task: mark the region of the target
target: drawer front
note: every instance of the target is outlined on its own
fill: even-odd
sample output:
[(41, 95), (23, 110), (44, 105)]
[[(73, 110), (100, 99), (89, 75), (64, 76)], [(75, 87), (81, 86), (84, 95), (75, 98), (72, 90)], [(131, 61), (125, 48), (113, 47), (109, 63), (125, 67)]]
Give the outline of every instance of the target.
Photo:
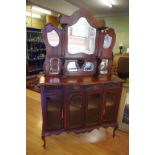
[(78, 91), (82, 90), (82, 87), (81, 86), (73, 85), (69, 85), (71, 86), (67, 86), (66, 85), (65, 90), (69, 92), (72, 91)]
[(44, 89), (45, 93), (47, 94), (55, 92), (63, 92), (63, 86), (45, 86)]
[(121, 88), (121, 83), (105, 83), (104, 86), (106, 88)]
[(91, 85), (83, 86), (85, 90), (102, 90), (104, 87), (104, 85), (100, 84), (96, 85)]
[(65, 90), (70, 92), (71, 91), (79, 91), (92, 90), (100, 90), (104, 88), (104, 85), (83, 85), (79, 86), (75, 85), (72, 85), (64, 87), (67, 88)]

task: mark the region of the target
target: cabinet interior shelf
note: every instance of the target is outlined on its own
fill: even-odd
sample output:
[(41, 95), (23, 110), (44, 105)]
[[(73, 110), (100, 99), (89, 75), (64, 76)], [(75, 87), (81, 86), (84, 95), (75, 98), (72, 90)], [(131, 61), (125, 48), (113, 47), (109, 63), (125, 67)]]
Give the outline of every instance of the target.
[(46, 49), (28, 49), (28, 51), (46, 51)]
[(31, 43), (42, 43), (43, 44), (45, 42), (41, 41), (29, 41), (29, 40), (26, 42)]
[(42, 58), (38, 59), (26, 59), (29, 61), (38, 61), (45, 60), (45, 58)]
[(29, 72), (42, 71), (44, 69), (42, 68), (36, 68), (38, 69), (29, 70)]

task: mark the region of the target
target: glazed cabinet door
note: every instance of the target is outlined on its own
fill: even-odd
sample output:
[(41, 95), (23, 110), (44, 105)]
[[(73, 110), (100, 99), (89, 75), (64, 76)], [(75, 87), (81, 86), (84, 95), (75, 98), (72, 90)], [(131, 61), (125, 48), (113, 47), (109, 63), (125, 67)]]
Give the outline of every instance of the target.
[(81, 93), (70, 93), (69, 95), (68, 93), (67, 102), (67, 127), (68, 129), (75, 128), (82, 128), (83, 126), (83, 118), (84, 112), (83, 114), (84, 108), (84, 95)]
[(46, 95), (46, 112), (47, 110), (46, 115), (46, 129), (49, 130), (55, 130), (62, 129), (63, 127), (63, 103), (62, 99), (63, 97), (62, 93), (53, 93)]
[(104, 123), (109, 122), (115, 122), (116, 120), (117, 114), (119, 103), (120, 97), (120, 93), (121, 93), (119, 89), (107, 89), (105, 90), (104, 103), (103, 114), (103, 118), (102, 118)]
[(99, 92), (90, 92), (92, 93), (88, 93), (87, 96), (86, 108), (85, 119), (86, 122), (85, 123), (87, 127), (90, 126), (98, 125), (100, 120), (100, 113), (102, 98), (102, 94)]

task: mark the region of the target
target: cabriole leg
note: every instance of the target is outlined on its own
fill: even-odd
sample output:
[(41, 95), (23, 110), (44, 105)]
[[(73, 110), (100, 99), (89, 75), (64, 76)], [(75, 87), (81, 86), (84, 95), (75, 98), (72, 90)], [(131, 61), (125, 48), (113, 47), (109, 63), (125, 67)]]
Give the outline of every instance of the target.
[(42, 136), (43, 144), (43, 148), (46, 149), (46, 142), (45, 137)]
[(115, 134), (115, 132), (118, 128), (118, 126), (116, 125), (113, 130), (113, 139), (116, 135)]

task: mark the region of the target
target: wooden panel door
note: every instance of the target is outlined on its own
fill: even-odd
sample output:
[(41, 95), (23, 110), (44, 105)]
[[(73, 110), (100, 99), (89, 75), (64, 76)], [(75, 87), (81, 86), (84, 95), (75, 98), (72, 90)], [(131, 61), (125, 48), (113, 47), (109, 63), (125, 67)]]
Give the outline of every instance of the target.
[(103, 122), (115, 122), (116, 120), (118, 109), (119, 102), (120, 98), (120, 90), (118, 89), (105, 89), (104, 103), (103, 116)]
[(67, 127), (68, 129), (75, 128), (82, 128), (83, 126), (83, 122), (84, 106), (84, 95), (81, 93), (70, 93), (72, 94), (68, 94), (67, 99)]
[(63, 127), (63, 108), (62, 93), (56, 93), (54, 94), (55, 93), (46, 95), (46, 112), (47, 110), (46, 117), (46, 129), (49, 130), (55, 130), (62, 129)]
[(93, 91), (95, 92), (88, 93), (87, 96), (86, 103), (87, 101), (86, 107), (85, 120), (85, 124), (87, 127), (90, 126), (98, 125), (100, 120), (100, 108), (101, 110), (100, 106), (101, 108), (102, 96), (101, 91), (99, 92), (95, 91), (97, 92)]

